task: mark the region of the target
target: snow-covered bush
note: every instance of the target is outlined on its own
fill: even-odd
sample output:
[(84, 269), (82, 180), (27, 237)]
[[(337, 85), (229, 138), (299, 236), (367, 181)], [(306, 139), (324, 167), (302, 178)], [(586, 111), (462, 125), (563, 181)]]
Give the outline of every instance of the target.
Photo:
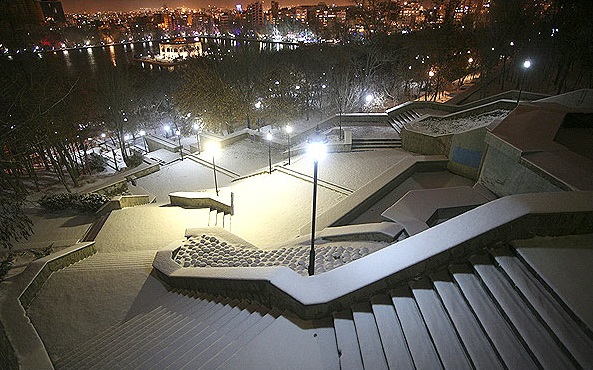
[(103, 195), (95, 193), (79, 194), (59, 193), (61, 194), (47, 195), (43, 196), (39, 201), (40, 206), (49, 210), (56, 210), (73, 209), (83, 211), (88, 211), (95, 212), (103, 205), (109, 201), (109, 198)]

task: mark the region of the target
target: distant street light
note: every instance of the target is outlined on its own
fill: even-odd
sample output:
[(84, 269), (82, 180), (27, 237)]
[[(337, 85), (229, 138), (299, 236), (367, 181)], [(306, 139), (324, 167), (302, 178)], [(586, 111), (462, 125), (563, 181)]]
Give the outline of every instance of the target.
[(373, 95), (369, 93), (365, 96), (365, 100), (366, 104), (370, 104), (373, 100)]
[(308, 272), (309, 276), (314, 275), (315, 251), (315, 229), (316, 213), (317, 193), (318, 171), (318, 162), (326, 155), (326, 147), (318, 130), (317, 129), (314, 137), (310, 141), (308, 145), (308, 155), (312, 158), (314, 163), (313, 182), (312, 216), (311, 243), (309, 261)]
[(290, 135), (293, 130), (291, 126), (289, 125), (287, 125), (285, 129), (287, 133), (288, 137), (288, 165), (292, 164), (291, 163), (291, 148)]
[(213, 168), (214, 180), (216, 193), (217, 197), (219, 195), (219, 191), (217, 181), (217, 175), (216, 170), (215, 159), (216, 155), (218, 155), (220, 151), (220, 145), (218, 142), (214, 141), (209, 141), (206, 145), (206, 152), (212, 155), (212, 160)]
[(271, 141), (273, 136), (272, 136), (271, 132), (268, 132), (266, 136), (266, 140), (268, 141), (268, 146), (269, 164), (269, 173), (270, 175), (272, 171), (271, 158)]
[(531, 67), (531, 61), (529, 60), (525, 60), (523, 63), (523, 68), (521, 80), (520, 84), (520, 88), (516, 103), (518, 106), (520, 99), (524, 83), (526, 71)]
[(169, 132), (171, 129), (169, 125), (165, 125), (164, 127), (163, 125), (163, 128), (165, 132), (165, 137), (168, 138), (169, 136)]
[[(257, 115), (256, 123), (258, 131), (259, 132), (261, 124), (260, 121), (259, 112)], [(262, 107), (262, 103), (261, 101), (257, 101), (254, 105), (257, 110), (258, 110)]]

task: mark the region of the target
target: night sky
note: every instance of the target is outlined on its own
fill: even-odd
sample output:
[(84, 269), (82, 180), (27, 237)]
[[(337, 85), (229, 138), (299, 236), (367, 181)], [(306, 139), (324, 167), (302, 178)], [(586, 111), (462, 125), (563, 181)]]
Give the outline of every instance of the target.
[[(257, 0), (160, 0), (61, 0), (65, 13), (104, 11), (124, 11), (135, 10), (141, 8), (158, 8), (166, 5), (171, 8), (184, 6), (196, 9), (206, 7), (210, 5), (227, 8), (234, 8), (236, 4), (241, 4), (245, 8), (250, 3)], [(279, 0), (280, 7), (301, 4), (316, 4), (323, 0), (312, 0), (308, 1), (304, 0)], [(337, 1), (324, 1), (328, 4), (334, 3), (340, 5), (344, 5), (353, 4), (353, 1), (345, 0)], [(270, 8), (271, 0), (264, 1), (264, 9)]]

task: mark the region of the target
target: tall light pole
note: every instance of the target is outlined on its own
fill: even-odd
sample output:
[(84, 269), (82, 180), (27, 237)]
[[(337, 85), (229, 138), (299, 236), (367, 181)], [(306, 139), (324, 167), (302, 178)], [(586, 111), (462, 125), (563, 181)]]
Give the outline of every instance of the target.
[(178, 138), (179, 148), (180, 155), (181, 157), (181, 161), (183, 161), (183, 148), (181, 144), (181, 133), (179, 129), (178, 128), (175, 132)]
[(167, 138), (169, 137), (169, 133), (170, 129), (171, 129), (169, 125), (165, 125), (163, 128), (165, 132), (165, 137)]
[(320, 95), (320, 116), (321, 114), (320, 120), (323, 121), (323, 91), (326, 87), (326, 84), (322, 84), (321, 86)]
[(200, 131), (200, 126), (198, 123), (194, 123), (193, 127), (196, 132), (197, 143), (198, 147), (198, 154), (201, 154), (200, 135), (199, 137)]
[(320, 136), (317, 130), (316, 133), (308, 145), (308, 154), (312, 157), (314, 165), (313, 178), (313, 188), (312, 211), (312, 221), (310, 253), (309, 258), (308, 275), (310, 276), (314, 275), (315, 251), (315, 244), (316, 213), (317, 193), (318, 171), (318, 163), (325, 155), (326, 149), (325, 145)]
[[(258, 133), (260, 129), (260, 116), (259, 112), (257, 114), (256, 122)], [(257, 111), (258, 110), (259, 111), (260, 107), (261, 109), (262, 103), (261, 101), (257, 101), (254, 105)]]
[(287, 133), (288, 137), (288, 165), (292, 164), (291, 163), (291, 146), (290, 135), (293, 130), (291, 126), (289, 125), (287, 125), (285, 129)]
[(140, 129), (139, 134), (142, 138), (144, 143), (144, 147), (147, 154), (148, 153), (147, 142), (146, 137), (145, 139), (146, 132), (145, 130), (141, 130)]
[(219, 195), (219, 191), (217, 181), (217, 175), (216, 170), (215, 159), (216, 155), (220, 152), (220, 144), (217, 142), (213, 141), (209, 141), (206, 145), (207, 145), (206, 151), (212, 155), (213, 172), (214, 176), (214, 181), (216, 193), (217, 197)]
[(524, 83), (525, 78), (525, 74), (528, 68), (529, 69), (531, 66), (531, 61), (529, 60), (525, 60), (523, 63), (523, 68), (521, 80), (520, 84), (520, 88), (516, 104), (518, 105), (519, 104), (520, 98), (522, 91)]
[(270, 131), (269, 131), (266, 136), (266, 140), (268, 141), (268, 146), (269, 164), (269, 173), (270, 175), (272, 171), (271, 156), (271, 145), (272, 135)]

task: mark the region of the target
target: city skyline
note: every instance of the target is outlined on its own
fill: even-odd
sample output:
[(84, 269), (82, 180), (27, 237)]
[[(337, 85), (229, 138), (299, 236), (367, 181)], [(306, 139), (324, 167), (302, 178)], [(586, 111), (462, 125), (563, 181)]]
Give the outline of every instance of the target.
[[(171, 8), (183, 7), (194, 8), (204, 8), (209, 6), (214, 6), (224, 8), (234, 8), (237, 4), (241, 4), (244, 8), (255, 0), (172, 0), (167, 1), (163, 0), (69, 0), (61, 0), (65, 13), (105, 11), (127, 11), (136, 10), (142, 8), (159, 8), (165, 5)], [(281, 6), (310, 5), (318, 4), (321, 1), (309, 0), (287, 0), (279, 2)], [(339, 0), (325, 3), (340, 5), (350, 5), (355, 3), (352, 1), (344, 0)], [(264, 1), (264, 8), (269, 8), (271, 1)]]

